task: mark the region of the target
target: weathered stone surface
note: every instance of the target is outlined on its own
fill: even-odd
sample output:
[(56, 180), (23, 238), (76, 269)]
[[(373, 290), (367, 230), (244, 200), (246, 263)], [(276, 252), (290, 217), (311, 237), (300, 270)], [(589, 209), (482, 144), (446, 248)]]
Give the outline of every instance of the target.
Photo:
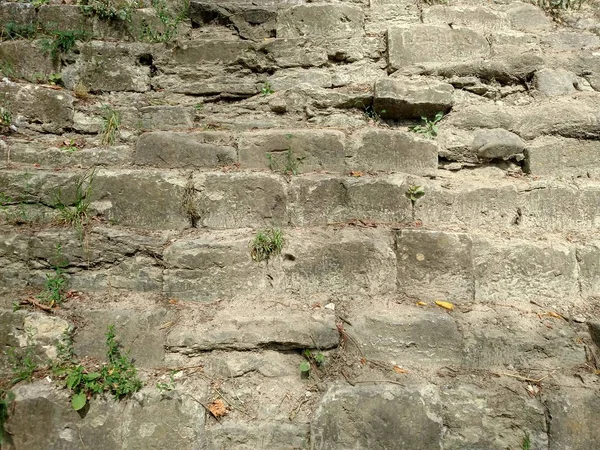
[(234, 423), (229, 422), (206, 430), (207, 450), (220, 450), (224, 448), (234, 448), (240, 450), (254, 450), (262, 447), (276, 449), (290, 448), (297, 449), (305, 449), (309, 448), (309, 426), (305, 424), (275, 423), (242, 423), (238, 422)]
[(296, 233), (290, 237), (285, 249), (283, 270), (284, 274), (283, 285), (286, 290), (306, 294), (322, 292), (369, 293), (381, 293), (392, 292), (395, 288), (396, 261), (391, 245), (391, 237), (384, 232), (358, 233), (343, 229), (333, 232), (316, 231), (308, 236)]
[(581, 292), (584, 297), (600, 297), (600, 246), (596, 243), (590, 243), (577, 249), (576, 253), (579, 269), (579, 280), (581, 288)]
[(505, 28), (507, 24), (505, 19), (498, 13), (489, 8), (478, 6), (451, 6), (435, 4), (423, 9), (423, 23), (427, 24), (442, 25), (446, 25), (451, 24), (457, 27), (466, 27), (490, 31)]
[(230, 165), (237, 162), (237, 154), (232, 137), (229, 133), (219, 132), (179, 133), (175, 132), (152, 132), (143, 134), (137, 141), (134, 159), (134, 164), (165, 168), (213, 168)]
[(50, 56), (46, 54), (36, 45), (32, 42), (27, 40), (16, 40), (0, 42), (0, 61), (2, 61), (0, 67), (2, 74), (11, 77), (22, 77), (34, 81), (34, 76), (40, 76), (45, 80), (51, 74), (55, 72), (54, 66)]
[(376, 112), (383, 118), (398, 119), (408, 119), (434, 116), (439, 112), (447, 113), (453, 106), (453, 86), (447, 83), (418, 80), (386, 78), (376, 80), (373, 101), (373, 106)]
[(350, 196), (348, 190), (348, 184), (345, 178), (329, 176), (308, 177), (296, 177), (292, 179), (290, 190), (290, 219), (292, 224), (301, 226), (323, 224), (334, 222), (341, 222), (347, 220), (352, 213), (350, 209)]
[(213, 228), (232, 228), (251, 227), (282, 224), (287, 222), (287, 191), (283, 179), (279, 176), (267, 174), (239, 173), (231, 173), (229, 174), (214, 174), (200, 175), (195, 178), (196, 188), (202, 191), (198, 203), (198, 208), (200, 212), (200, 222), (205, 226)]
[(412, 25), (408, 26), (396, 27), (388, 29), (388, 71), (395, 71), (410, 65), (422, 63), (453, 62), (461, 59), (463, 60), (489, 56), (490, 46), (483, 36), (469, 29), (454, 29), (447, 27), (427, 25)]
[(249, 246), (252, 236), (246, 233), (223, 236), (213, 234), (190, 240), (179, 240), (165, 249), (164, 260), (166, 267), (164, 274), (165, 281), (164, 292), (170, 297), (185, 300), (212, 301), (233, 296), (241, 291), (248, 290), (256, 292), (266, 289), (266, 279), (263, 275), (263, 269), (257, 264), (251, 260)]
[(506, 12), (512, 28), (516, 30), (531, 33), (533, 33), (550, 30), (552, 27), (552, 19), (539, 8), (533, 5), (525, 3), (514, 5)]
[(41, 86), (23, 85), (18, 85), (9, 81), (0, 81), (0, 95), (3, 94), (10, 107), (14, 124), (18, 127), (23, 127), (45, 132), (60, 133), (66, 128), (70, 128), (73, 123), (73, 98), (64, 90), (56, 90)]
[[(328, 64), (328, 55), (326, 49), (320, 45), (303, 38), (291, 38), (287, 39), (271, 39), (257, 46), (255, 52), (247, 51), (240, 55), (238, 62), (256, 72), (272, 72), (279, 68), (285, 68), (302, 67), (306, 68), (313, 67), (320, 67)], [(305, 50), (298, 53), (299, 46)]]
[(525, 152), (525, 170), (532, 175), (537, 176), (596, 176), (600, 174), (600, 165), (597, 158), (600, 154), (600, 142), (593, 140), (584, 140), (543, 136), (528, 143)]
[(288, 350), (310, 348), (330, 349), (338, 345), (339, 335), (335, 326), (335, 318), (333, 314), (322, 313), (290, 313), (284, 317), (270, 315), (266, 312), (257, 317), (244, 317), (238, 314), (233, 320), (222, 317), (216, 320), (196, 324), (193, 329), (177, 327), (171, 330), (167, 338), (167, 347), (169, 351), (190, 355), (218, 349), (241, 350), (271, 349)]
[(38, 8), (37, 21), (44, 30), (50, 32), (57, 30), (76, 30), (86, 32), (90, 38), (93, 36), (94, 27), (93, 21), (90, 17), (86, 17), (82, 12), (81, 8), (77, 5), (68, 5), (46, 4)]
[(92, 193), (92, 207), (110, 221), (126, 226), (161, 229), (177, 228), (186, 228), (190, 223), (182, 205), (185, 180), (168, 174), (131, 171), (112, 172), (108, 171), (102, 171), (97, 174), (94, 181)]
[(34, 203), (38, 203), (51, 206), (56, 204), (59, 193), (62, 201), (66, 204), (71, 204), (75, 199), (75, 188), (76, 182), (80, 175), (72, 172), (55, 173), (42, 171), (31, 172), (6, 170), (0, 172), (0, 186), (5, 196), (17, 202)]
[(537, 300), (545, 303), (558, 302), (563, 305), (571, 304), (580, 296), (577, 277), (577, 267), (574, 250), (560, 245), (550, 245), (524, 241), (496, 242), (486, 239), (474, 238), (473, 247), (475, 278), (475, 301), (486, 302), (513, 300), (518, 301)]
[[(134, 399), (121, 402), (99, 398), (91, 399), (89, 408), (83, 418), (71, 408), (67, 390), (58, 390), (44, 380), (30, 384), (24, 384), (13, 389), (16, 395), (15, 405), (6, 425), (11, 434), (11, 441), (7, 443), (7, 450), (17, 450), (31, 448), (84, 450), (94, 447), (110, 450), (116, 450), (122, 448), (157, 450), (169, 447), (193, 450), (200, 447), (205, 443), (203, 430), (205, 415), (202, 406), (188, 396), (175, 393), (168, 399), (162, 398), (155, 389), (148, 389), (136, 394)], [(46, 419), (38, 423), (31, 420), (31, 411)]]
[(166, 309), (149, 304), (154, 308), (144, 311), (129, 309), (93, 309), (84, 311), (86, 326), (79, 328), (74, 336), (74, 351), (79, 358), (92, 357), (103, 361), (106, 357), (106, 340), (105, 336), (109, 325), (114, 325), (117, 338), (124, 348), (131, 351), (130, 355), (137, 367), (157, 367), (163, 364), (165, 351), (164, 346), (166, 334), (166, 328), (162, 326), (174, 318)]
[(93, 41), (79, 46), (80, 53), (76, 59), (75, 63), (63, 68), (62, 77), (66, 87), (71, 89), (80, 82), (93, 91), (124, 91), (145, 92), (150, 89), (150, 65), (152, 58), (148, 59), (147, 55), (151, 55), (151, 46), (143, 44), (117, 44), (100, 41)]
[(36, 13), (36, 8), (31, 4), (27, 3), (25, 4), (17, 2), (3, 2), (0, 6), (0, 22), (5, 24), (10, 22), (22, 25), (31, 24), (35, 21)]
[[(532, 367), (550, 370), (556, 367), (575, 368), (583, 364), (586, 359), (585, 348), (581, 340), (585, 334), (569, 324), (566, 320), (553, 318), (547, 315), (517, 314), (505, 308), (495, 308), (495, 311), (489, 309), (476, 307), (461, 316), (461, 331), (464, 336), (464, 355), (463, 364), (468, 367), (483, 369), (496, 369), (500, 371), (507, 367), (511, 367), (517, 370), (528, 370)], [(556, 302), (550, 310), (565, 312), (569, 306), (564, 302)], [(506, 301), (516, 300), (514, 296), (506, 296)], [(506, 336), (506, 331), (510, 329), (510, 340)]]
[(187, 108), (175, 106), (149, 106), (140, 109), (141, 115), (141, 125), (143, 129), (156, 130), (163, 130), (186, 129), (193, 128), (194, 124), (194, 113), (192, 108)]
[(212, 24), (216, 23), (227, 26), (236, 30), (242, 38), (259, 41), (265, 38), (274, 37), (275, 33), (277, 15), (275, 11), (275, 5), (271, 6), (267, 4), (256, 5), (252, 3), (243, 4), (243, 2), (226, 2), (206, 1), (190, 1), (190, 16), (192, 23), (199, 24)]
[[(246, 133), (242, 134), (238, 144), (240, 163), (243, 167), (256, 168), (270, 168), (276, 171), (284, 171), (289, 166), (288, 158), (292, 158), (300, 173), (318, 170), (343, 171), (345, 167), (345, 134), (339, 131), (319, 130), (277, 130)], [(269, 162), (268, 155), (272, 158), (273, 164)]]
[(69, 323), (65, 320), (58, 317), (49, 316), (45, 314), (37, 313), (28, 313), (24, 318), (22, 331), (17, 334), (21, 347), (31, 344), (41, 347), (41, 351), (45, 359), (52, 359), (57, 357), (57, 343), (62, 340), (63, 336), (69, 329)]
[(462, 337), (453, 318), (443, 310), (439, 309), (431, 311), (416, 307), (408, 307), (401, 310), (382, 311), (375, 313), (370, 313), (349, 319), (352, 325), (347, 327), (348, 331), (352, 337), (359, 345), (362, 353), (369, 359), (382, 361), (411, 370), (424, 367), (438, 367), (460, 363), (462, 358)]
[(401, 131), (394, 131), (374, 128), (361, 130), (351, 136), (352, 147), (347, 150), (351, 157), (348, 162), (351, 169), (361, 171), (378, 171), (401, 172), (418, 175), (429, 175), (437, 169), (437, 146), (434, 142), (418, 138), (413, 134)]
[(504, 450), (508, 448), (518, 449), (523, 446), (523, 439), (526, 433), (530, 437), (531, 449), (547, 449), (548, 437), (546, 433), (545, 410), (539, 399), (521, 395), (519, 391), (521, 385), (518, 381), (511, 382), (494, 380), (494, 383), (486, 383), (484, 387), (471, 383), (467, 380), (459, 378), (452, 383), (444, 386), (440, 393), (443, 406), (443, 415), (446, 428), (443, 445), (445, 450)]
[(577, 82), (576, 75), (570, 71), (562, 69), (551, 69), (545, 68), (535, 72), (533, 81), (535, 89), (545, 96), (551, 97), (555, 96), (568, 95), (576, 92), (575, 86)]
[(549, 412), (549, 450), (586, 450), (598, 447), (597, 432), (597, 419), (600, 414), (600, 397), (597, 389), (588, 388), (586, 389), (572, 389), (562, 392), (550, 392), (546, 402)]
[(277, 18), (277, 26), (276, 33), (278, 38), (285, 38), (323, 36), (338, 38), (346, 38), (364, 34), (364, 15), (361, 8), (353, 5), (335, 4), (322, 4), (299, 5), (279, 12)]
[(432, 386), (408, 387), (393, 385), (361, 385), (356, 386), (334, 385), (327, 391), (311, 422), (311, 450), (338, 450), (347, 449), (368, 450), (398, 449), (429, 450), (441, 447), (443, 428), (438, 397)]
[(476, 152), (477, 156), (482, 159), (494, 159), (498, 158), (505, 159), (516, 158), (518, 160), (523, 160), (523, 152), (525, 144), (521, 138), (515, 134), (500, 128), (487, 130), (480, 130), (475, 133), (472, 144), (473, 151)]
[(396, 249), (398, 264), (397, 287), (398, 291), (406, 296), (419, 300), (467, 301), (474, 297), (474, 287), (472, 249), (471, 238), (465, 234), (418, 230), (403, 230), (396, 235)]

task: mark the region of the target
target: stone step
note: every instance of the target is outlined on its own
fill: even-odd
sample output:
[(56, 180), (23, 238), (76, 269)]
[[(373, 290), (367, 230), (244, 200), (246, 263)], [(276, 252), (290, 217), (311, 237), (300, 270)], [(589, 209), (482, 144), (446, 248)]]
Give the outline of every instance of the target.
[(78, 245), (76, 231), (59, 230), (33, 233), (25, 231), (16, 234), (5, 227), (2, 234), (0, 253), (2, 282), (5, 289), (30, 287), (40, 289), (56, 261), (56, 248), (60, 243), (71, 289), (88, 291), (125, 290), (163, 294), (169, 298), (207, 302), (233, 298), (251, 298), (288, 293), (309, 296), (327, 293), (334, 295), (393, 295), (414, 301), (445, 300), (460, 303), (494, 304), (500, 302), (524, 304), (530, 301), (559, 308), (562, 312), (582, 310), (586, 300), (598, 296), (599, 282), (597, 272), (598, 244), (595, 240), (576, 243), (565, 241), (521, 239), (417, 229), (363, 229), (350, 227), (319, 229), (283, 229), (284, 243), (282, 254), (265, 263), (252, 261), (250, 245), (257, 233), (250, 230), (189, 232), (179, 237), (172, 233), (134, 233), (109, 227), (96, 227), (89, 231), (84, 246)]
[[(418, 222), (427, 227), (459, 231), (498, 231), (518, 236), (527, 236), (539, 231), (576, 235), (596, 230), (598, 226), (598, 199), (600, 187), (597, 181), (577, 179), (570, 182), (507, 177), (500, 169), (453, 173), (439, 170), (434, 180), (403, 174), (371, 176), (345, 176), (326, 174), (307, 174), (289, 177), (264, 171), (200, 172), (185, 175), (182, 171), (156, 170), (112, 170), (100, 169), (95, 172), (91, 187), (87, 193), (89, 172), (1, 170), (0, 177), (4, 221), (14, 223), (47, 223), (60, 218), (59, 204), (75, 207), (78, 201), (81, 206), (89, 205), (87, 212), (113, 224), (146, 229), (184, 229), (193, 225), (213, 229), (276, 226), (309, 226), (342, 223), (358, 219), (385, 224)], [(409, 190), (421, 186), (425, 194), (411, 202)], [(83, 180), (79, 192), (76, 186)]]

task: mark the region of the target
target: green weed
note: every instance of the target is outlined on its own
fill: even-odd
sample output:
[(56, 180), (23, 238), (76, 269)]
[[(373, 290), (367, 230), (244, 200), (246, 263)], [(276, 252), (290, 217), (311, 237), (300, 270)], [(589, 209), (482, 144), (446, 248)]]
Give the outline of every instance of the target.
[(258, 262), (263, 261), (267, 261), (272, 257), (280, 254), (285, 242), (282, 231), (279, 229), (271, 229), (267, 230), (263, 230), (259, 231), (250, 245), (250, 251), (252, 259)]
[(426, 117), (421, 117), (423, 124), (414, 126), (411, 129), (411, 131), (417, 133), (425, 135), (427, 138), (431, 139), (437, 136), (438, 132), (438, 123), (440, 122), (444, 115), (442, 112), (438, 112), (431, 121)]
[(16, 200), (2, 192), (0, 192), (0, 208), (1, 216), (7, 224), (20, 225), (32, 222), (25, 207), (25, 204)]
[(6, 98), (6, 94), (3, 99), (0, 103), (0, 131), (6, 132), (6, 131), (10, 130), (12, 123), (12, 113), (10, 108), (10, 104)]
[(0, 40), (28, 39), (32, 39), (36, 36), (37, 32), (37, 28), (32, 24), (20, 24), (13, 22), (7, 22), (0, 30)]
[(74, 410), (81, 410), (94, 395), (104, 392), (111, 393), (115, 399), (120, 399), (141, 389), (142, 383), (137, 374), (137, 370), (129, 357), (128, 353), (123, 354), (115, 335), (114, 326), (109, 325), (106, 335), (107, 356), (108, 362), (104, 364), (100, 370), (94, 372), (87, 370), (81, 363), (75, 363), (71, 345), (68, 340), (63, 351), (63, 359), (53, 369), (54, 373), (64, 380), (66, 387), (72, 391), (71, 404)]
[(63, 141), (59, 148), (64, 151), (68, 153), (73, 153), (80, 149), (81, 145), (81, 144), (74, 139), (70, 139), (70, 140)]
[(160, 393), (164, 396), (166, 393), (171, 391), (175, 389), (175, 381), (174, 376), (176, 372), (172, 371), (169, 375), (169, 381), (167, 382), (158, 382), (157, 381), (156, 386)]
[(305, 359), (305, 360), (300, 363), (300, 370), (302, 377), (306, 378), (310, 375), (310, 371), (313, 365), (318, 367), (322, 367), (325, 363), (326, 359), (325, 355), (321, 352), (314, 353), (308, 349), (304, 349), (302, 353)]
[(45, 289), (38, 297), (42, 303), (50, 307), (61, 304), (66, 300), (67, 284), (67, 279), (64, 270), (67, 264), (62, 254), (62, 248), (61, 244), (57, 244), (54, 268), (54, 274), (46, 274)]
[(32, 0), (31, 4), (35, 7), (34, 8), (38, 9), (43, 5), (47, 4), (49, 0)]
[(27, 338), (27, 346), (22, 348), (17, 349), (13, 347), (9, 347), (6, 352), (7, 357), (12, 371), (12, 377), (11, 384), (15, 384), (21, 381), (31, 381), (35, 372), (38, 367), (39, 359), (35, 353), (35, 346), (33, 342), (33, 334), (30, 328), (26, 330)]
[(263, 97), (265, 97), (274, 93), (274, 91), (272, 88), (271, 84), (267, 81), (265, 81), (261, 89), (261, 93)]
[[(292, 142), (293, 135), (287, 133), (286, 137), (288, 149), (284, 153), (283, 158), (275, 158), (272, 153), (267, 153), (266, 156), (269, 164), (269, 168), (274, 171), (288, 176), (300, 174), (299, 168), (305, 158), (306, 157), (296, 157), (293, 151)], [(283, 162), (280, 160), (283, 159)]]
[(411, 185), (407, 190), (405, 194), (408, 199), (410, 200), (412, 205), (414, 206), (417, 200), (426, 194), (425, 193), (423, 186)]
[(141, 39), (157, 43), (164, 43), (169, 42), (177, 36), (178, 32), (178, 25), (189, 16), (189, 0), (184, 3), (180, 12), (176, 15), (171, 14), (168, 8), (165, 0), (153, 0), (152, 5), (156, 12), (159, 19), (163, 26), (161, 31), (154, 30), (151, 25), (145, 21), (142, 23)]
[(117, 136), (121, 123), (121, 114), (107, 105), (104, 105), (102, 113), (103, 123), (101, 131), (101, 141), (102, 145), (112, 145), (115, 143)]
[(382, 120), (381, 115), (386, 113), (386, 109), (382, 109), (379, 113), (374, 109), (372, 105), (369, 105), (364, 108), (364, 115), (367, 120), (368, 121), (372, 121), (376, 123), (380, 123)]
[(102, 20), (113, 21), (131, 22), (132, 12), (137, 2), (125, 0), (80, 0), (79, 3), (81, 10), (85, 15), (91, 16), (95, 16)]
[(85, 228), (89, 222), (88, 211), (91, 201), (92, 187), (96, 169), (92, 169), (92, 171), (83, 175), (76, 180), (75, 191), (75, 200), (69, 204), (65, 204), (62, 197), (62, 190), (59, 188), (56, 198), (55, 208), (60, 212), (60, 221), (64, 224), (72, 226), (78, 233), (80, 239), (82, 239)]
[(522, 443), (522, 450), (530, 450), (531, 446), (531, 443), (529, 434), (526, 432), (523, 438)]
[(63, 85), (62, 74), (60, 73), (53, 73), (48, 76), (48, 82), (51, 84), (55, 85), (59, 86), (58, 85), (62, 86)]
[(45, 39), (41, 41), (42, 50), (46, 53), (50, 55), (55, 64), (58, 64), (60, 59), (60, 55), (67, 53), (76, 46), (77, 41), (85, 41), (90, 37), (87, 32), (80, 30), (54, 30), (49, 32), (51, 39)]
[(0, 389), (0, 445), (2, 445), (6, 438), (5, 433), (4, 425), (7, 421), (12, 403), (16, 397), (12, 391), (4, 389)]

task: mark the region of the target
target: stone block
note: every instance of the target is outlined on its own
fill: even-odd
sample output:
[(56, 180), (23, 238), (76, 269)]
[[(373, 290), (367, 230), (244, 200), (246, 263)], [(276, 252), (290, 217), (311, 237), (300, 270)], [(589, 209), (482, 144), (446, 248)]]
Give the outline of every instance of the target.
[(33, 203), (52, 206), (56, 204), (59, 196), (63, 203), (70, 204), (75, 200), (76, 182), (82, 175), (73, 172), (21, 171), (5, 170), (7, 171), (0, 171), (0, 184), (3, 194), (14, 202)]
[(33, 4), (28, 3), (10, 2), (3, 2), (0, 6), (0, 23), (6, 24), (12, 22), (21, 25), (34, 24), (36, 17), (36, 9)]
[(518, 161), (523, 159), (523, 152), (525, 144), (519, 136), (503, 129), (499, 128), (487, 130), (478, 130), (474, 135), (472, 144), (472, 148), (479, 158), (484, 160), (497, 159), (505, 159), (516, 158)]
[(453, 107), (453, 93), (454, 89), (451, 84), (434, 81), (386, 78), (376, 81), (374, 90), (373, 107), (382, 118), (395, 119), (417, 119), (423, 117), (433, 117), (439, 112), (446, 113)]
[(141, 116), (141, 128), (155, 131), (162, 130), (190, 129), (194, 127), (194, 113), (193, 109), (188, 107), (168, 106), (149, 106), (140, 108)]
[(443, 445), (444, 450), (504, 450), (510, 448), (523, 448), (523, 440), (525, 433), (529, 435), (532, 450), (547, 448), (548, 441), (546, 430), (544, 407), (539, 399), (521, 395), (519, 391), (521, 385), (517, 381), (510, 383), (505, 381), (489, 383), (485, 386), (461, 378), (446, 384), (439, 394), (444, 405), (443, 415), (446, 428)]
[(409, 25), (390, 28), (387, 33), (388, 47), (388, 71), (395, 71), (414, 64), (454, 62), (458, 60), (464, 60), (487, 57), (490, 53), (490, 46), (484, 36), (472, 30), (464, 28), (453, 29), (447, 26), (419, 25)]
[(469, 301), (474, 298), (474, 286), (472, 248), (471, 238), (467, 234), (420, 230), (403, 230), (398, 233), (396, 239), (396, 249), (398, 265), (397, 282), (397, 288), (400, 293), (413, 299), (429, 301), (438, 300), (456, 302)]
[(98, 172), (93, 183), (92, 200), (92, 207), (107, 219), (120, 225), (144, 228), (165, 229), (181, 229), (189, 226), (189, 220), (183, 206), (185, 179), (157, 172), (119, 171), (107, 171)]
[(505, 19), (491, 8), (479, 6), (451, 6), (436, 4), (423, 8), (423, 23), (428, 24), (446, 26), (451, 23), (453, 27), (466, 27), (489, 32), (501, 29), (506, 28), (507, 24)]
[(364, 16), (362, 8), (353, 5), (320, 3), (322, 4), (314, 4), (298, 5), (278, 12), (276, 34), (278, 38), (310, 37), (325, 36), (329, 38), (349, 38), (364, 34)]
[[(272, 72), (279, 68), (286, 68), (301, 67), (305, 68), (316, 67), (322, 67), (328, 63), (328, 55), (326, 49), (319, 43), (312, 42), (303, 38), (292, 38), (288, 39), (271, 39), (257, 46), (256, 52), (246, 52), (241, 54), (239, 61), (245, 66), (257, 72)], [(301, 48), (304, 50), (299, 52), (297, 48)]]
[(400, 172), (417, 175), (424, 175), (431, 174), (437, 170), (438, 147), (434, 142), (419, 138), (409, 132), (387, 130), (374, 128), (372, 129), (364, 129), (353, 134), (350, 139), (354, 144), (348, 149), (349, 159), (348, 164), (351, 169), (359, 171), (375, 171)]
[(178, 299), (209, 302), (233, 296), (241, 292), (248, 290), (255, 292), (263, 291), (266, 287), (266, 281), (261, 266), (252, 261), (249, 247), (252, 237), (247, 233), (223, 236), (212, 231), (212, 234), (189, 240), (178, 240), (165, 249), (164, 256), (166, 267), (164, 274), (164, 293), (170, 297)]
[(435, 392), (431, 386), (415, 387), (392, 385), (363, 385), (351, 386), (333, 384), (325, 394), (311, 421), (311, 450), (343, 450), (351, 448), (358, 450), (402, 449), (427, 450), (441, 447), (443, 428), (439, 401)]
[(94, 29), (93, 19), (84, 15), (79, 5), (51, 4), (45, 4), (39, 7), (37, 18), (39, 24), (45, 31), (50, 32), (57, 30), (76, 30), (86, 32), (90, 39), (93, 35)]
[[(95, 447), (107, 450), (116, 450), (124, 447), (140, 450), (158, 450), (166, 447), (181, 448), (199, 448), (204, 445), (204, 429), (205, 413), (203, 407), (189, 396), (175, 393), (168, 398), (163, 398), (154, 387), (142, 391), (135, 396), (135, 400), (117, 402), (112, 399), (93, 398), (83, 418), (71, 408), (67, 390), (55, 388), (42, 380), (33, 383), (21, 385), (13, 389), (16, 395), (15, 403), (6, 425), (12, 436), (11, 442), (6, 445), (8, 450), (18, 450), (26, 448), (83, 450)], [(32, 420), (32, 410), (36, 416), (45, 420)]]
[(535, 72), (533, 83), (536, 90), (544, 96), (551, 97), (572, 94), (577, 91), (576, 86), (578, 81), (576, 76), (573, 72), (563, 69), (553, 69), (545, 68)]
[(316, 231), (307, 234), (300, 232), (291, 234), (285, 249), (283, 271), (283, 286), (285, 290), (305, 295), (322, 292), (335, 293), (361, 293), (381, 294), (395, 291), (396, 263), (389, 234), (376, 230), (371, 233), (345, 229), (332, 232)]
[(519, 31), (530, 33), (536, 33), (551, 30), (553, 26), (551, 18), (540, 8), (530, 4), (522, 3), (510, 8), (507, 12), (508, 19), (512, 28)]
[(593, 140), (584, 140), (547, 136), (543, 136), (528, 143), (525, 150), (525, 171), (534, 176), (572, 176), (577, 177), (586, 176), (597, 177), (600, 173), (600, 164), (597, 159), (600, 154), (600, 142)]
[(85, 314), (85, 326), (78, 328), (74, 338), (74, 349), (78, 358), (91, 357), (101, 361), (106, 360), (106, 333), (109, 325), (114, 325), (117, 338), (124, 348), (131, 351), (130, 356), (134, 360), (137, 367), (149, 368), (163, 366), (165, 351), (164, 347), (166, 340), (166, 328), (161, 326), (175, 318), (165, 308), (155, 306), (146, 310), (124, 309), (86, 309)]
[(290, 219), (292, 224), (297, 226), (320, 225), (348, 220), (352, 213), (349, 211), (350, 201), (347, 182), (343, 177), (325, 176), (293, 177), (290, 188)]
[(184, 66), (200, 68), (208, 63), (232, 64), (236, 62), (240, 56), (255, 50), (255, 44), (249, 41), (243, 41), (229, 40), (225, 41), (219, 40), (204, 40), (202, 41), (190, 42), (174, 48), (157, 57), (157, 63), (166, 63), (167, 66), (177, 67)]
[(175, 132), (149, 132), (141, 135), (137, 143), (133, 162), (138, 165), (165, 168), (215, 168), (234, 164), (237, 160), (237, 152), (234, 146), (233, 138), (229, 133), (221, 132), (180, 133)]
[(200, 212), (200, 222), (204, 226), (212, 228), (230, 228), (257, 227), (273, 225), (281, 225), (287, 223), (287, 191), (284, 179), (276, 175), (256, 173), (240, 173), (218, 174), (199, 174), (195, 179), (195, 184), (202, 192), (198, 201), (198, 208)]
[(0, 82), (0, 95), (3, 95), (10, 107), (14, 124), (18, 127), (28, 128), (37, 131), (55, 133), (59, 134), (73, 126), (73, 99), (67, 90), (55, 90), (44, 86), (26, 85), (20, 85), (10, 82)]
[(501, 242), (480, 238), (474, 238), (473, 243), (475, 282), (475, 298), (476, 302), (491, 303), (498, 301), (509, 301), (524, 302), (532, 300), (549, 304), (572, 305), (579, 297), (579, 289), (577, 277), (577, 267), (574, 250), (565, 246), (514, 240)]
[(392, 175), (387, 177), (355, 178), (349, 178), (346, 182), (349, 198), (348, 218), (353, 219), (363, 219), (370, 221), (392, 223), (406, 222), (411, 219), (411, 202), (406, 196), (405, 177), (400, 175)]
[(264, 349), (295, 350), (310, 348), (330, 349), (336, 347), (339, 341), (339, 335), (335, 325), (335, 315), (327, 314), (299, 312), (286, 314), (284, 317), (263, 312), (260, 317), (244, 317), (239, 314), (233, 319), (221, 319), (195, 324), (193, 328), (175, 328), (171, 330), (167, 339), (167, 347), (169, 351), (191, 356), (203, 352), (215, 350), (232, 350), (243, 351)]
[(564, 391), (548, 393), (546, 403), (548, 410), (549, 422), (548, 426), (549, 432), (549, 442), (548, 449), (553, 450), (586, 450), (598, 448), (597, 429), (597, 419), (600, 415), (600, 396), (596, 389), (569, 389)]
[[(320, 170), (337, 171), (342, 172), (345, 167), (345, 136), (343, 132), (332, 130), (276, 130), (245, 133), (241, 135), (238, 144), (240, 163), (243, 167), (254, 168), (270, 168), (276, 171), (283, 171), (287, 168), (297, 166), (299, 173)], [(294, 161), (290, 166), (289, 157)], [(273, 165), (269, 161), (268, 156), (272, 159)]]
[(138, 43), (132, 44), (118, 44), (101, 41), (93, 41), (79, 46), (79, 54), (74, 63), (64, 68), (62, 72), (62, 77), (66, 87), (71, 89), (81, 81), (90, 91), (122, 91), (145, 92), (150, 90), (150, 76), (152, 59), (152, 49), (150, 45)]
[(576, 253), (579, 270), (579, 279), (582, 295), (586, 298), (591, 297), (593, 298), (600, 297), (600, 246), (596, 243), (590, 243), (578, 248)]
[(374, 312), (351, 317), (350, 321), (353, 325), (347, 327), (348, 332), (359, 346), (361, 352), (368, 359), (386, 362), (412, 371), (424, 368), (441, 367), (445, 365), (461, 364), (462, 356), (462, 337), (452, 316), (439, 308), (434, 311), (427, 310), (419, 307), (404, 307), (401, 312), (397, 310)]
[(16, 40), (0, 42), (0, 69), (3, 76), (16, 77), (21, 77), (31, 80), (40, 76), (47, 80), (49, 75), (56, 72), (54, 65), (50, 56), (32, 42), (28, 40)]
[(276, 449), (292, 448), (297, 449), (305, 449), (309, 448), (309, 426), (305, 424), (287, 423), (262, 423), (257, 425), (256, 423), (228, 422), (220, 426), (211, 428), (206, 430), (207, 450), (220, 450), (224, 448), (253, 449), (257, 449), (261, 447)]

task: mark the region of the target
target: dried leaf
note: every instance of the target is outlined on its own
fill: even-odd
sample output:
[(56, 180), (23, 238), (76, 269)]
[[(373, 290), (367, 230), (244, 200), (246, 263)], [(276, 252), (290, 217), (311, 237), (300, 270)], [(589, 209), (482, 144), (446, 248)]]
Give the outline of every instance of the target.
[(350, 175), (354, 177), (359, 177), (363, 176), (363, 172), (359, 171), (352, 171), (351, 170)]
[(546, 316), (553, 317), (553, 318), (566, 320), (564, 317), (557, 313), (552, 311), (545, 313)]
[(416, 305), (421, 306), (427, 306), (427, 303), (422, 301), (418, 301), (417, 303), (416, 301)]
[(228, 413), (228, 409), (222, 399), (217, 399), (207, 405), (210, 412), (214, 417), (219, 418), (224, 416)]
[(447, 310), (452, 310), (454, 309), (454, 305), (453, 304), (449, 302), (439, 301), (435, 301), (435, 304), (438, 306)]
[(394, 365), (393, 368), (394, 371), (399, 374), (405, 374), (409, 372), (407, 370), (400, 367), (396, 365)]
[(172, 304), (177, 304), (178, 302), (178, 300), (173, 298), (171, 298), (170, 300), (169, 298), (169, 303)]

